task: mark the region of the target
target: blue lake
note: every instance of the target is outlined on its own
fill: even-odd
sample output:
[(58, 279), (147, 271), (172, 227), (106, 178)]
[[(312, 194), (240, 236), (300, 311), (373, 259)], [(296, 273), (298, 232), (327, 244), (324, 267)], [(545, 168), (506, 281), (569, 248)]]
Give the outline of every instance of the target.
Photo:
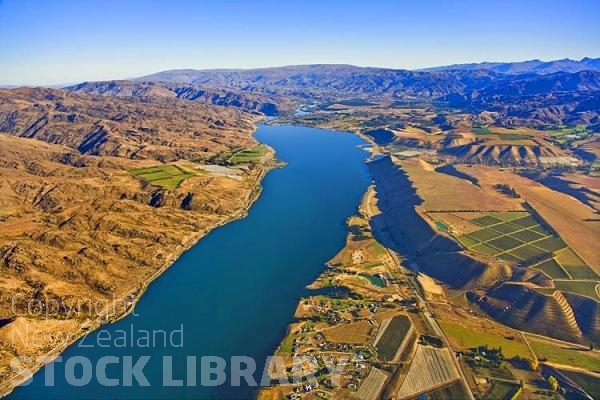
[[(252, 356), (257, 362), (256, 380), (260, 381), (266, 357), (272, 354), (284, 335), (300, 297), (306, 293), (305, 286), (313, 281), (324, 269), (324, 263), (336, 254), (345, 243), (345, 220), (354, 213), (371, 179), (364, 162), (369, 154), (357, 147), (366, 143), (355, 135), (294, 126), (260, 126), (255, 138), (275, 148), (279, 158), (288, 163), (286, 167), (269, 172), (263, 181), (263, 191), (246, 218), (228, 224), (212, 232), (179, 258), (173, 266), (151, 285), (136, 307), (136, 313), (114, 324), (101, 327), (115, 337), (117, 331), (134, 332), (134, 340), (140, 330), (162, 330), (169, 332), (183, 328), (183, 347), (160, 346), (151, 348), (128, 347), (97, 347), (97, 332), (90, 334), (84, 343), (95, 347), (84, 348), (74, 344), (62, 354), (63, 361), (54, 364), (55, 384), (51, 387), (45, 386), (44, 374), (48, 368), (42, 369), (28, 386), (19, 387), (10, 397), (14, 399), (163, 398), (247, 399), (256, 396), (257, 388), (244, 385), (235, 388), (228, 383), (214, 387), (200, 387), (200, 356), (220, 356), (228, 362), (232, 356)], [(132, 387), (122, 386), (123, 362), (106, 366), (106, 378), (121, 380), (118, 386), (103, 386), (97, 381), (95, 373), (97, 360), (105, 356), (132, 356), (134, 364), (141, 356), (152, 356), (142, 370), (151, 386), (141, 387), (134, 378)], [(94, 367), (94, 376), (89, 384), (79, 387), (69, 385), (65, 378), (65, 362), (76, 355), (88, 358)], [(163, 356), (173, 356), (173, 379), (186, 379), (186, 356), (197, 356), (197, 386), (163, 387)], [(78, 365), (74, 372), (78, 378), (83, 368)]]

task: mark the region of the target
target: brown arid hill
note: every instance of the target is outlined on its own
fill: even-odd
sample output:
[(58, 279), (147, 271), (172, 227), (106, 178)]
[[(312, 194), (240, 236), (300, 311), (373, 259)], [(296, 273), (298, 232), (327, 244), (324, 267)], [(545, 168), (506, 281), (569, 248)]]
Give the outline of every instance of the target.
[(575, 152), (577, 155), (586, 160), (592, 162), (600, 160), (600, 137), (593, 140), (578, 146)]
[(496, 143), (482, 140), (473, 140), (467, 143), (462, 143), (458, 140), (442, 149), (443, 153), (455, 157), (459, 161), (465, 163), (481, 163), (491, 165), (537, 165), (539, 162), (539, 157), (555, 157), (569, 155), (567, 153), (558, 148), (540, 140), (536, 141), (532, 140), (527, 144), (513, 144), (509, 142), (500, 142)]
[[(268, 161), (241, 169), (233, 177), (196, 170), (198, 162), (233, 149), (257, 145), (252, 136), (258, 117), (240, 110), (175, 99), (146, 101), (85, 95), (45, 89), (17, 89), (0, 91), (0, 383), (0, 394), (11, 387), (7, 381), (12, 375), (8, 362), (15, 356), (37, 356), (59, 349), (72, 338), (123, 312), (130, 301), (136, 296), (182, 252), (210, 230), (242, 215), (256, 196), (261, 178), (268, 167)], [(173, 190), (164, 189), (135, 178), (129, 169), (160, 165), (162, 161), (171, 161), (190, 170), (190, 177)], [(22, 339), (14, 340), (14, 330), (20, 336), (37, 334), (36, 341), (24, 346)], [(114, 302), (115, 313), (108, 318), (105, 306)], [(29, 367), (39, 367), (32, 361)]]
[[(570, 156), (570, 152), (562, 149), (546, 140), (543, 136), (543, 132), (525, 128), (520, 129), (509, 129), (501, 127), (492, 127), (494, 133), (483, 135), (478, 135), (471, 132), (471, 127), (460, 126), (441, 132), (430, 134), (413, 128), (409, 129), (405, 128), (392, 131), (394, 135), (394, 143), (409, 147), (416, 147), (436, 149), (443, 155), (452, 157), (461, 163), (478, 163), (503, 166), (512, 165), (539, 165), (539, 157), (547, 157)], [(506, 136), (510, 139), (502, 139)]]
[(592, 58), (586, 57), (579, 60), (574, 60), (566, 58), (559, 60), (543, 61), (538, 59), (518, 62), (487, 62), (463, 64), (458, 64), (428, 68), (423, 69), (423, 71), (471, 70), (489, 70), (499, 73), (515, 75), (524, 74), (531, 74), (533, 73), (543, 75), (559, 72), (577, 72), (589, 70), (600, 70), (600, 58)]
[(83, 154), (122, 157), (134, 159), (154, 159), (166, 162), (180, 159), (203, 160), (236, 146), (250, 146), (253, 142), (247, 132), (252, 130), (257, 117), (240, 110), (209, 105), (204, 103), (159, 97), (151, 99), (106, 97), (67, 92), (62, 90), (33, 88), (21, 88), (10, 90), (0, 90), (0, 132), (26, 138), (34, 138), (50, 143), (65, 145)]
[[(505, 283), (498, 287), (485, 293), (486, 301), (482, 303), (482, 309), (502, 323), (515, 328), (545, 335), (563, 340), (586, 343), (586, 339), (597, 342), (600, 336), (600, 326), (598, 319), (600, 304), (592, 299), (572, 293), (567, 292), (555, 291), (551, 294), (544, 294), (536, 291), (535, 287), (521, 284)], [(562, 328), (556, 331), (557, 326)]]
[(217, 105), (241, 108), (248, 111), (258, 112), (270, 116), (276, 115), (279, 111), (279, 107), (286, 109), (287, 101), (277, 96), (271, 96), (244, 92), (237, 90), (202, 86), (190, 84), (176, 84), (164, 82), (139, 82), (120, 80), (114, 81), (86, 82), (65, 88), (68, 92), (73, 92), (115, 97), (131, 97), (145, 99), (168, 98), (177, 98)]

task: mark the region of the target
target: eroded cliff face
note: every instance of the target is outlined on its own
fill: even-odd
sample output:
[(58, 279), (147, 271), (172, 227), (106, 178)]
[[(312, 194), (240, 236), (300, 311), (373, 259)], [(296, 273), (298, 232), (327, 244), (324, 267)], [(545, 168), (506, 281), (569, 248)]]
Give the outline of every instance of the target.
[[(268, 167), (263, 164), (255, 164), (243, 169), (233, 178), (198, 170), (173, 190), (160, 187), (131, 175), (131, 169), (159, 165), (164, 161), (184, 160), (192, 167), (212, 157), (236, 149), (257, 145), (252, 136), (258, 117), (242, 111), (181, 100), (146, 102), (130, 99), (113, 99), (41, 89), (0, 90), (0, 300), (0, 382), (12, 375), (8, 362), (17, 355), (36, 356), (55, 348), (106, 311), (104, 306), (116, 300), (116, 313), (122, 312), (144, 285), (183, 251), (209, 230), (242, 214), (254, 197), (261, 177)], [(15, 343), (14, 330), (21, 336), (43, 331), (35, 343)]]

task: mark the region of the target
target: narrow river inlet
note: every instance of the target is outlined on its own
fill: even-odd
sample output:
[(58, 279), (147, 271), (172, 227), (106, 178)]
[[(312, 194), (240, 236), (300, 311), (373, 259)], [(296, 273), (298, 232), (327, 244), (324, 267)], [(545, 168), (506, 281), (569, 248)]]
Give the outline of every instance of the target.
[[(306, 291), (305, 286), (313, 281), (324, 269), (324, 264), (344, 246), (346, 231), (345, 220), (354, 213), (370, 181), (370, 175), (364, 163), (369, 154), (357, 147), (366, 143), (355, 135), (317, 129), (291, 126), (260, 126), (255, 138), (273, 147), (287, 166), (269, 172), (263, 181), (263, 191), (246, 218), (228, 224), (212, 232), (179, 258), (172, 267), (151, 285), (136, 307), (135, 314), (89, 335), (82, 344), (75, 343), (62, 354), (62, 361), (40, 370), (29, 385), (18, 388), (10, 397), (15, 399), (158, 398), (246, 399), (255, 397), (259, 388), (248, 386), (242, 377), (240, 386), (233, 386), (229, 378), (231, 356), (252, 357), (256, 362), (255, 380), (260, 383), (266, 358), (272, 354), (284, 336), (299, 299)], [(226, 360), (228, 379), (225, 384), (213, 387), (201, 386), (201, 360), (203, 356), (217, 356)], [(83, 357), (89, 360), (94, 369), (93, 377), (88, 384), (77, 387), (67, 383), (68, 360), (74, 357)], [(140, 386), (135, 378), (128, 387), (124, 379), (124, 359), (131, 356), (133, 365), (143, 356), (151, 356), (142, 370), (150, 386)], [(118, 357), (118, 362), (106, 364), (106, 379), (119, 383), (115, 386), (104, 386), (97, 378), (96, 369), (99, 359), (108, 356)], [(183, 386), (163, 386), (163, 356), (172, 356), (172, 378), (183, 381)], [(143, 331), (153, 332), (158, 330), (166, 332), (167, 347), (160, 335), (145, 348), (135, 344)], [(196, 386), (187, 385), (187, 356), (197, 356)], [(124, 331), (127, 335), (125, 348), (115, 346), (115, 338), (122, 336), (116, 331)], [(53, 367), (54, 386), (46, 386), (45, 378)], [(75, 377), (81, 377), (82, 365), (74, 365)], [(173, 344), (168, 342), (173, 333)]]

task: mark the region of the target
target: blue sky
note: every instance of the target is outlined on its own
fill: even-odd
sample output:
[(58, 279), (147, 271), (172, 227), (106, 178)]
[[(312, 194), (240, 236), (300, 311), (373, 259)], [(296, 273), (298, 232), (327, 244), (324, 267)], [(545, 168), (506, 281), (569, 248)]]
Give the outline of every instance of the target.
[(118, 0), (0, 0), (0, 85), (15, 84), (47, 85), (93, 80), (129, 78), (172, 68), (240, 68), (317, 63), (342, 63), (399, 68), (415, 68), (455, 63), (485, 61), (600, 57), (600, 0), (543, 1), (523, 0), (421, 0), (369, 1), (337, 0), (304, 1), (180, 0), (162, 1)]

